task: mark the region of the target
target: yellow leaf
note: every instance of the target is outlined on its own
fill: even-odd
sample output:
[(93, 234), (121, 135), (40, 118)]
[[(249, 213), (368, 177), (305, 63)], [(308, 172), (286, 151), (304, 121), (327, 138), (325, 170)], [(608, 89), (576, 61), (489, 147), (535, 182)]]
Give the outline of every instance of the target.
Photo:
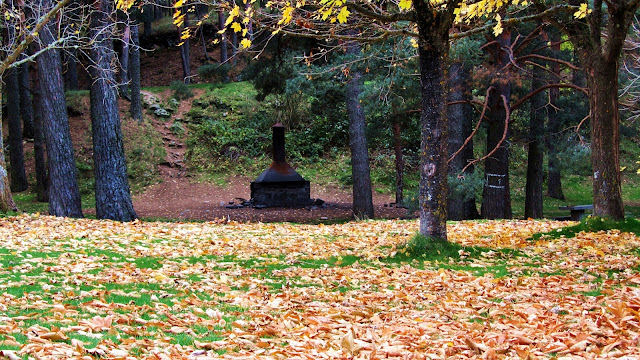
[(248, 48), (251, 46), (251, 40), (245, 38), (245, 39), (242, 40), (240, 44), (243, 49)]
[(399, 4), (398, 5), (400, 9), (405, 10), (409, 10), (412, 6), (412, 0), (400, 0)]
[(178, 8), (183, 6), (183, 0), (179, 0), (175, 2), (174, 7), (174, 8)]
[(496, 19), (497, 23), (493, 28), (494, 36), (496, 36), (500, 35), (503, 31), (502, 23), (500, 15), (496, 15)]
[(581, 19), (585, 17), (590, 13), (591, 13), (591, 9), (588, 9), (588, 4), (586, 3), (582, 3), (580, 6), (579, 10), (574, 13), (574, 17), (578, 19)]
[(231, 27), (233, 30), (233, 31), (237, 33), (242, 31), (242, 27), (239, 23), (235, 22), (234, 21), (231, 25)]
[(350, 13), (345, 5), (344, 7), (342, 7), (338, 15), (337, 16), (338, 21), (341, 23), (346, 23), (347, 21), (347, 19), (350, 14)]

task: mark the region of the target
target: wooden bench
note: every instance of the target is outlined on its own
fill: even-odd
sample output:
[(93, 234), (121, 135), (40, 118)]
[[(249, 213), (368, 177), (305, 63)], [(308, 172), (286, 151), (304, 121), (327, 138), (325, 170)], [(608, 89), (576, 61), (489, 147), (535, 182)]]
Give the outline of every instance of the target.
[(579, 221), (586, 216), (585, 211), (587, 210), (591, 210), (593, 209), (593, 205), (578, 205), (576, 206), (561, 206), (560, 205), (559, 210), (569, 210), (571, 215), (569, 216), (571, 217), (560, 217), (556, 219), (560, 220), (566, 220)]

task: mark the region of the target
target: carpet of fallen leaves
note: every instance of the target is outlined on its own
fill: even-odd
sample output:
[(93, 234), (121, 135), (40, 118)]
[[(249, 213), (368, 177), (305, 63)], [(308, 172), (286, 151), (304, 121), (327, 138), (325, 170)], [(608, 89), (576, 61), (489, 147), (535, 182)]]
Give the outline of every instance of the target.
[(574, 238), (527, 240), (534, 233), (552, 231), (568, 223), (541, 221), (460, 222), (448, 226), (450, 240), (466, 246), (481, 246), (488, 249), (473, 258), (465, 251), (435, 264), (416, 259), (402, 264), (384, 261), (417, 231), (417, 221), (372, 221), (330, 225), (116, 222), (24, 215), (0, 220), (0, 359), (317, 359), (462, 359), (469, 358), (504, 359), (594, 359), (599, 358), (640, 359), (640, 279), (638, 251), (640, 239), (631, 234), (616, 232), (580, 233)]

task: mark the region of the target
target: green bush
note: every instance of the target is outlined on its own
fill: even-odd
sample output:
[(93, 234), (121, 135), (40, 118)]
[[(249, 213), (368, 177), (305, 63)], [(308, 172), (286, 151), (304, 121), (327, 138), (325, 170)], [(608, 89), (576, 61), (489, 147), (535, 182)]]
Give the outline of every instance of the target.
[(228, 82), (229, 80), (229, 73), (233, 66), (229, 63), (223, 64), (207, 64), (200, 66), (197, 70), (199, 77), (203, 80), (209, 82), (215, 81)]
[(193, 92), (191, 90), (188, 85), (181, 81), (174, 81), (170, 83), (170, 88), (173, 92), (173, 97), (178, 100), (183, 100), (188, 99), (194, 96)]

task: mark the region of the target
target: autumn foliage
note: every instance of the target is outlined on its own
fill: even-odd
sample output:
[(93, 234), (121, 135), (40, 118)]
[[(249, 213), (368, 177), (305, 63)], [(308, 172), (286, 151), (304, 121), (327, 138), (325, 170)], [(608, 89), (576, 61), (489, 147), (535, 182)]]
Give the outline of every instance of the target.
[(532, 233), (551, 232), (567, 223), (544, 221), (508, 221), (462, 222), (449, 225), (450, 241), (463, 246), (457, 255), (430, 261), (400, 256), (401, 247), (418, 229), (417, 221), (372, 221), (332, 225), (180, 223), (119, 222), (23, 215), (0, 220), (0, 236), (4, 241), (0, 254), (0, 350), (0, 358), (77, 359), (213, 359), (218, 358), (259, 359), (346, 359), (413, 358), (417, 359), (468, 358), (637, 358), (640, 300), (639, 237), (617, 231), (578, 234), (571, 238), (545, 236), (531, 241)]

